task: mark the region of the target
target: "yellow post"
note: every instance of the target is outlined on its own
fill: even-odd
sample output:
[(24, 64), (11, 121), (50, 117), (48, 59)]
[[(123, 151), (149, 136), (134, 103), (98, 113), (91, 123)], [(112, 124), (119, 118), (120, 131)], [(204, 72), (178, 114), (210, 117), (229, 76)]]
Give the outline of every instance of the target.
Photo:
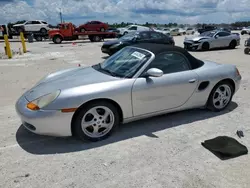
[(6, 48), (6, 51), (8, 58), (12, 58), (12, 53), (10, 48), (10, 44), (8, 38), (8, 36), (6, 35), (4, 35), (5, 44)]
[(26, 53), (27, 52), (25, 40), (23, 32), (21, 32), (20, 35), (23, 49), (23, 53)]

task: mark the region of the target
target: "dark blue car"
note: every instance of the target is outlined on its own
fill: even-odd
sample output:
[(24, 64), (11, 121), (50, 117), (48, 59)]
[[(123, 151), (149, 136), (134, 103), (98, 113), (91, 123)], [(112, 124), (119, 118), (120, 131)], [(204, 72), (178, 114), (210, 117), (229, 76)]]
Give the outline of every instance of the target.
[(116, 40), (113, 40), (105, 42), (104, 43), (101, 49), (103, 53), (105, 53), (111, 55), (115, 53), (121, 49), (127, 46), (139, 43), (153, 43), (171, 45), (175, 45), (175, 43), (173, 37), (164, 34), (159, 32), (153, 31), (138, 31), (140, 32), (135, 32), (129, 33), (123, 36)]

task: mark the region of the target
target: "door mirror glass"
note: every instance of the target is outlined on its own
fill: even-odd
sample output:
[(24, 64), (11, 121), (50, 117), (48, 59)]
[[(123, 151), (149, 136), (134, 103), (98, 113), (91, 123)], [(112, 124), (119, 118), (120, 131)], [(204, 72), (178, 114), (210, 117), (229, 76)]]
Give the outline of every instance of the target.
[(151, 68), (146, 72), (145, 76), (150, 77), (161, 77), (163, 75), (163, 71), (159, 69), (155, 68)]

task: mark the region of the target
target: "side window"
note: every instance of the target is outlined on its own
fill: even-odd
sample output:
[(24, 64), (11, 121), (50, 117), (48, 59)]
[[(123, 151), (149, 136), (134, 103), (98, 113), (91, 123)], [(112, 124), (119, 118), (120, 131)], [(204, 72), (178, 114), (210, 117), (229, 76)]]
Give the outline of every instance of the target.
[(32, 21), (28, 21), (25, 25), (29, 25), (32, 24)]
[(129, 30), (137, 30), (137, 27), (135, 26), (133, 26), (128, 29)]
[(162, 38), (161, 34), (156, 32), (152, 32), (151, 34), (150, 32), (150, 38), (153, 39), (158, 39)]
[(185, 56), (179, 53), (175, 52), (164, 52), (166, 53), (159, 54), (151, 63), (147, 69), (147, 70), (151, 68), (157, 68), (163, 71), (164, 74), (168, 74), (172, 73), (185, 71), (190, 70), (189, 62), (188, 61)]
[(32, 21), (32, 24), (40, 24), (40, 22), (38, 21)]
[(219, 37), (223, 37), (231, 35), (230, 34), (226, 32), (220, 32), (217, 34)]
[(42, 21), (43, 24), (47, 24), (47, 22)]
[(148, 33), (144, 32), (140, 33), (139, 37), (140, 35), (140, 39), (148, 39), (149, 37)]

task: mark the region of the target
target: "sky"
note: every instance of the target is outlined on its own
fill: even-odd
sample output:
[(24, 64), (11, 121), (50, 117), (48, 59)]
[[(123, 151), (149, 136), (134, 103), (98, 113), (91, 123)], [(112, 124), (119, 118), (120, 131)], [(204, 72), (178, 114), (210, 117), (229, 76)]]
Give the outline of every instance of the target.
[(63, 19), (67, 22), (72, 22), (77, 25), (90, 20), (98, 20), (103, 22), (116, 23), (124, 22), (141, 23), (149, 22), (154, 23), (166, 24), (170, 22), (174, 22), (180, 24), (210, 23), (231, 23), (237, 21), (250, 21), (250, 0), (0, 0), (0, 23), (2, 24), (10, 22), (14, 22), (20, 20), (44, 20), (52, 24), (56, 24), (60, 22), (59, 11), (62, 10)]

